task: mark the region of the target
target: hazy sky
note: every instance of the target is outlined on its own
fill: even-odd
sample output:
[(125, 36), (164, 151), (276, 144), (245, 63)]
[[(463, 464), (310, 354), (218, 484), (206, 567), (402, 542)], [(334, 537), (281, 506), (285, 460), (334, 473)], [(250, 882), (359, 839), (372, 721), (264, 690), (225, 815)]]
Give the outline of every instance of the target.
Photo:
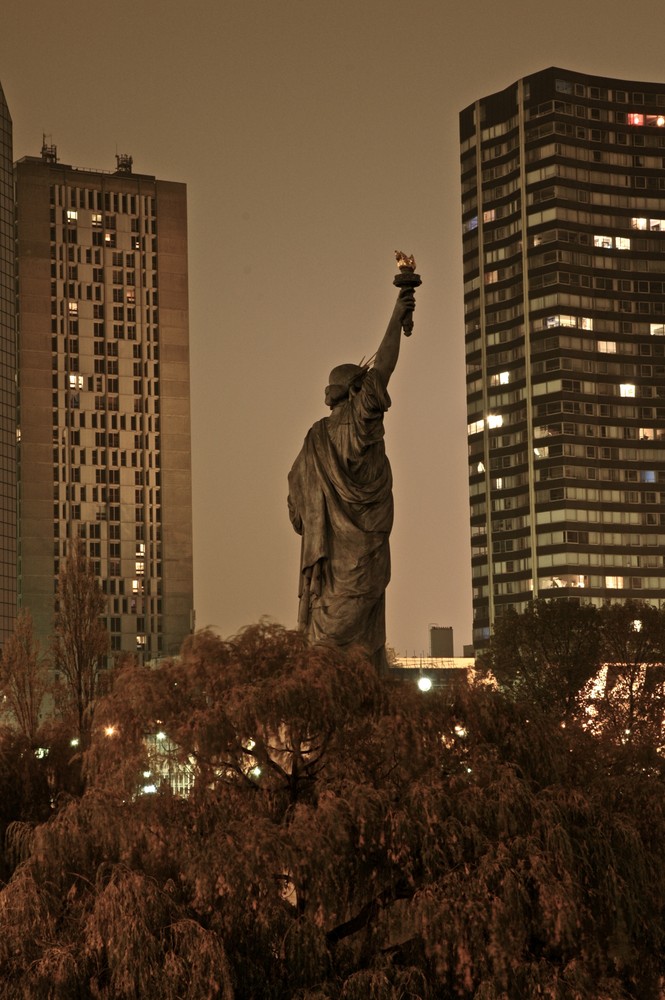
[(417, 295), (414, 336), (405, 342), (390, 388), (393, 405), (386, 419), (386, 441), (395, 481), (396, 518), (392, 538), (393, 579), (387, 597), (388, 642), (400, 653), (427, 653), (429, 623), (454, 626), (456, 652), (471, 634), (457, 114), (472, 101), (550, 65), (610, 76), (659, 81), (665, 78), (661, 32), (663, 0), (555, 0), (409, 0), (116, 0), (108, 4), (90, 0), (3, 0), (0, 9), (0, 77), (14, 122), (14, 156), (38, 155), (46, 132), (65, 164), (113, 170), (116, 152), (133, 155), (135, 170), (188, 185), (196, 623), (229, 634), (264, 615), (289, 626), (295, 625), (299, 544), (286, 512), (286, 476), (309, 426), (325, 413), (323, 391), (331, 367), (374, 353), (393, 306), (394, 248), (414, 253), (424, 282)]

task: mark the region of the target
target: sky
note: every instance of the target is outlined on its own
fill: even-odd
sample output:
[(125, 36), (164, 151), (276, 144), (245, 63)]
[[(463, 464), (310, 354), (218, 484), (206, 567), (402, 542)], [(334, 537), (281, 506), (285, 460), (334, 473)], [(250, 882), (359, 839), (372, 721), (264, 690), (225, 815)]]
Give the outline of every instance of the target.
[(457, 656), (472, 638), (463, 337), (458, 112), (470, 103), (548, 65), (625, 79), (663, 81), (662, 0), (559, 0), (552, 4), (536, 0), (205, 0), (60, 0), (2, 0), (0, 11), (0, 78), (14, 122), (14, 156), (39, 155), (44, 133), (64, 164), (113, 171), (116, 152), (133, 156), (134, 171), (188, 184), (195, 611), (198, 628), (213, 627), (226, 637), (262, 617), (295, 627), (300, 543), (288, 520), (286, 476), (312, 423), (326, 414), (322, 395), (331, 367), (371, 355), (378, 347), (394, 304), (395, 248), (415, 255), (420, 276), (413, 337), (404, 341), (390, 390), (393, 405), (386, 417), (386, 446), (393, 470), (396, 514), (391, 540), (392, 580), (387, 593), (387, 641), (401, 656), (428, 654), (430, 624), (453, 626)]

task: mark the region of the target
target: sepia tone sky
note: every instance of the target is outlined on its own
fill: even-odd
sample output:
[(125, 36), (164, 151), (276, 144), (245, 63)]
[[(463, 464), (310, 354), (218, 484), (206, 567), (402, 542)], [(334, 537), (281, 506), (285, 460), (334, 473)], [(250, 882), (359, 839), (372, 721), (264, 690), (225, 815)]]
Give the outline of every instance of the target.
[(110, 5), (91, 0), (3, 0), (0, 10), (0, 78), (14, 121), (14, 156), (38, 155), (45, 132), (65, 164), (113, 170), (116, 152), (133, 155), (135, 171), (188, 185), (195, 583), (197, 627), (213, 626), (226, 636), (264, 615), (291, 627), (295, 624), (299, 545), (286, 514), (286, 476), (309, 426), (326, 413), (322, 393), (331, 367), (375, 352), (395, 300), (393, 249), (414, 253), (424, 285), (418, 290), (414, 336), (405, 342), (390, 388), (393, 405), (386, 418), (386, 440), (395, 482), (396, 519), (392, 537), (393, 579), (387, 595), (388, 642), (401, 654), (428, 653), (428, 624), (453, 625), (457, 654), (471, 634), (457, 114), (473, 100), (550, 65), (603, 75), (656, 81), (665, 79), (661, 37), (662, 0), (555, 0), (410, 0), (116, 0)]

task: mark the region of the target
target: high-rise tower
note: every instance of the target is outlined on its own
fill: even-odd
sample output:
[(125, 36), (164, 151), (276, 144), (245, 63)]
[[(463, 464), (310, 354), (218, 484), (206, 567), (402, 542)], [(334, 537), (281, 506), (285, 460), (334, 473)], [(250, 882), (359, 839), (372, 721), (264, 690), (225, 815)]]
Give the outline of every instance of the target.
[(12, 151), (12, 122), (3, 91), (0, 85), (0, 645), (11, 632), (16, 612), (16, 537), (17, 527), (16, 504), (16, 338), (15, 313), (14, 209), (13, 160)]
[(72, 544), (83, 543), (108, 595), (108, 621), (112, 650), (136, 651), (147, 659), (176, 651), (192, 624), (192, 514), (191, 510), (186, 187), (132, 172), (131, 157), (119, 156), (113, 173), (77, 169), (58, 162), (55, 148), (45, 144), (40, 157), (26, 157), (16, 164), (19, 355), (20, 498), (19, 599), (32, 613), (38, 637), (45, 639), (52, 630), (55, 586), (59, 565)]
[(468, 429), (475, 645), (486, 643), (493, 622), (509, 605), (521, 611), (532, 597), (566, 596), (594, 603), (637, 597), (661, 606), (665, 592), (665, 85), (600, 78), (554, 68), (531, 75), (465, 109), (460, 116)]

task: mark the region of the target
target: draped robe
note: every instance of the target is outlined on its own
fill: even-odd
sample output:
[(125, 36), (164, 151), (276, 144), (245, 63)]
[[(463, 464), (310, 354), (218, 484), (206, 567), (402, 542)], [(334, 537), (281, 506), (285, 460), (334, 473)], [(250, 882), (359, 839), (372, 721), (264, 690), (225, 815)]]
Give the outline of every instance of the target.
[(374, 368), (367, 373), (357, 394), (336, 405), (329, 416), (313, 424), (289, 475), (289, 514), (295, 530), (302, 536), (299, 595), (301, 603), (299, 622), (313, 641), (330, 641), (340, 646), (361, 645), (373, 656), (381, 658), (385, 639), (385, 590), (390, 578), (389, 535), (393, 520), (392, 476), (384, 445), (383, 413), (390, 407), (390, 399), (380, 374)]

